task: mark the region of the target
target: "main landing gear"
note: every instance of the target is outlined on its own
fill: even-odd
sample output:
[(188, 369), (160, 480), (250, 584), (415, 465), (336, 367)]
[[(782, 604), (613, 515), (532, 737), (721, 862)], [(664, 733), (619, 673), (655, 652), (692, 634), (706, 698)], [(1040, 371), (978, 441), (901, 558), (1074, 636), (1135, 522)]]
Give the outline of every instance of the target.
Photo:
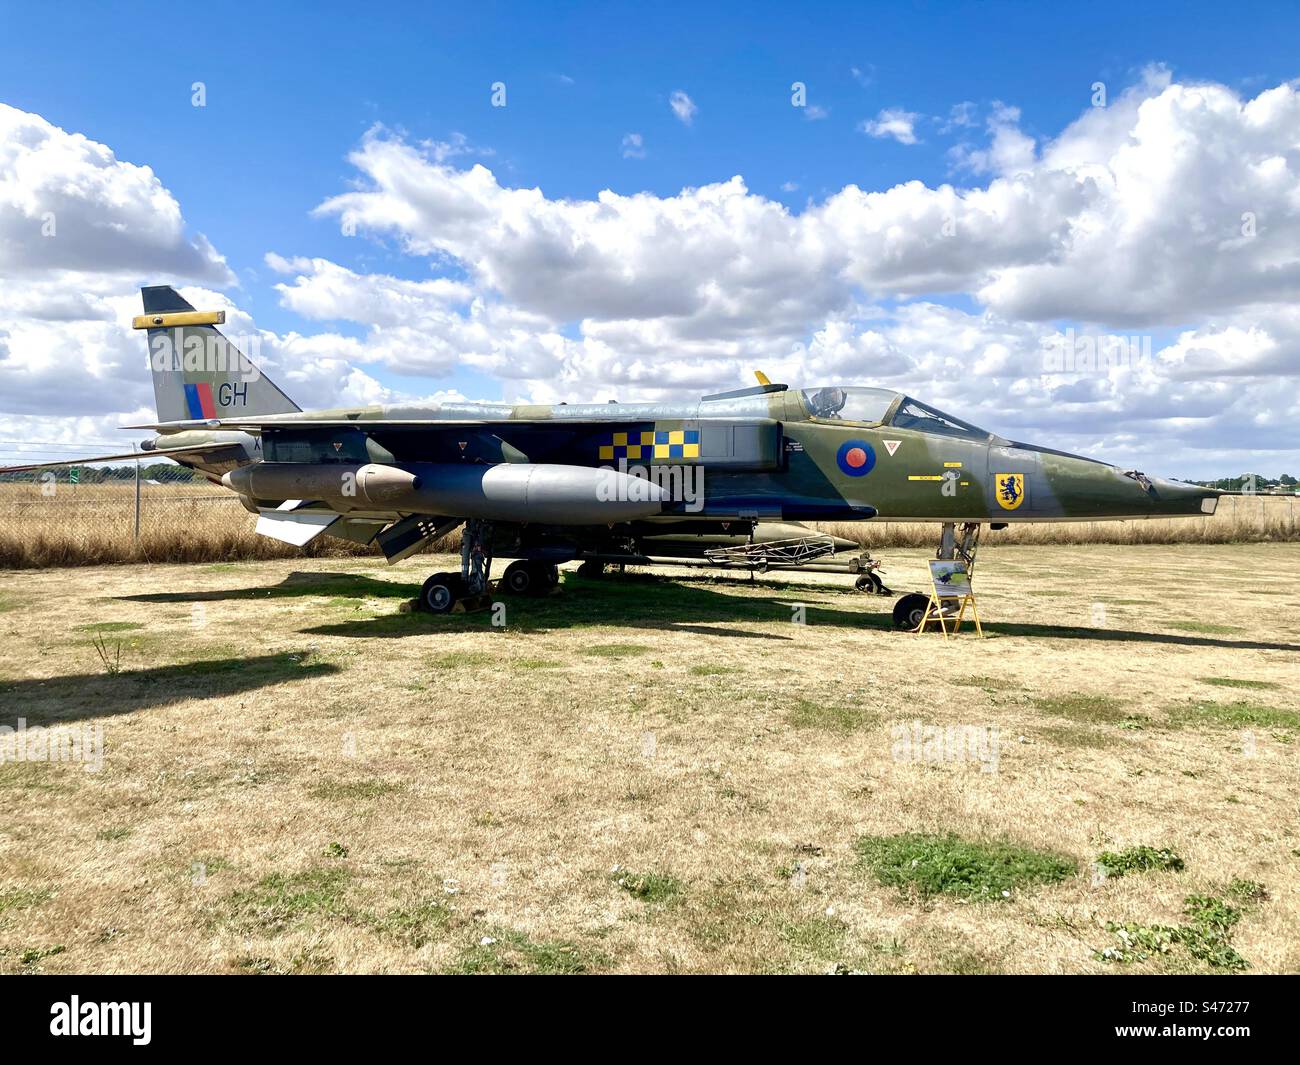
[(556, 565), (536, 560), (517, 560), (507, 567), (501, 582), (503, 589), (511, 594), (538, 597), (548, 594), (559, 583), (559, 571)]
[(434, 573), (424, 583), (418, 601), (419, 609), (436, 615), (480, 609), (488, 605), (491, 600), (489, 577), (491, 566), (491, 529), (487, 522), (471, 518), (466, 524), (462, 539), (461, 573)]
[[(493, 588), (489, 578), (492, 564), (490, 524), (480, 520), (468, 520), (462, 538), (462, 564), (460, 573), (441, 572), (433, 574), (424, 582), (418, 602), (419, 609), (428, 613), (443, 614), (481, 609), (490, 605)], [(499, 590), (515, 595), (538, 597), (548, 594), (559, 583), (559, 571), (556, 565), (543, 561), (523, 559), (510, 563), (497, 585)]]
[[(939, 560), (965, 560), (968, 573), (973, 574), (981, 527), (977, 522), (962, 523), (959, 539), (955, 523), (943, 523), (940, 545), (935, 557)], [(896, 628), (913, 631), (918, 629), (930, 604), (930, 595), (921, 593), (908, 593), (899, 598), (893, 609), (892, 616), (893, 623)], [(955, 602), (943, 601), (945, 615), (950, 612), (955, 615), (958, 609)]]

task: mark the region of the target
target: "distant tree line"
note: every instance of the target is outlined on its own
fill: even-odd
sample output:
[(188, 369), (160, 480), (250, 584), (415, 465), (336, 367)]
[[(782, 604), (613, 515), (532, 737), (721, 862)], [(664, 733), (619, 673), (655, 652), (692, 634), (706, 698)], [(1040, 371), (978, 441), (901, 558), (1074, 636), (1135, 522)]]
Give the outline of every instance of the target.
[(1262, 493), (1277, 489), (1290, 493), (1300, 484), (1294, 476), (1285, 473), (1276, 479), (1257, 474), (1248, 473), (1230, 477), (1225, 477), (1214, 480), (1192, 480), (1187, 482), (1231, 492), (1241, 492), (1249, 490)]
[[(0, 474), (0, 483), (27, 482), (38, 482), (47, 474), (54, 474), (56, 483), (67, 484), (72, 482), (72, 471), (76, 469), (76, 484), (96, 484), (133, 481), (135, 477), (135, 464), (123, 466), (89, 466), (71, 463), (64, 466)], [(142, 480), (154, 480), (172, 483), (185, 483), (198, 479), (202, 476), (192, 469), (169, 462), (157, 462), (141, 465), (140, 474)]]

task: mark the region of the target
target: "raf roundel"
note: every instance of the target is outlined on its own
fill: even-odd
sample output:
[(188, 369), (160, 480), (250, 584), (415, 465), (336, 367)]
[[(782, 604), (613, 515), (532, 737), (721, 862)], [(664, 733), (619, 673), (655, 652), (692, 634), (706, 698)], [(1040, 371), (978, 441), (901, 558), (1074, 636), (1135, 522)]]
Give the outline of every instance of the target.
[(870, 444), (859, 440), (848, 440), (840, 446), (837, 453), (837, 462), (841, 471), (851, 476), (862, 476), (867, 474), (873, 469), (876, 459), (875, 453)]

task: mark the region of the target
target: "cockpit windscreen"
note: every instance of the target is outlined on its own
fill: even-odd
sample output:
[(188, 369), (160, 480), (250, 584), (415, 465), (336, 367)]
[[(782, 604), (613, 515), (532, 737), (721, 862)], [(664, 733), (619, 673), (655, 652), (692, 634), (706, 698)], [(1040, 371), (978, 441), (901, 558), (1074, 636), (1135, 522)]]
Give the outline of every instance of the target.
[(813, 417), (867, 423), (880, 423), (899, 394), (891, 390), (851, 386), (831, 386), (801, 391), (804, 401)]

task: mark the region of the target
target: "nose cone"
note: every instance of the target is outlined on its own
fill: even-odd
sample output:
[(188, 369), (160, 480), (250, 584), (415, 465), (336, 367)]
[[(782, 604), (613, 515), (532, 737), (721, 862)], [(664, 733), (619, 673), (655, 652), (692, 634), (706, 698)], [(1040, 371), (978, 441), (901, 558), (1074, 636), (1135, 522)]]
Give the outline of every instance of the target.
[(1209, 515), (1215, 512), (1221, 491), (1179, 481), (1162, 478), (1152, 478), (1148, 480), (1151, 486), (1150, 491), (1156, 511), (1161, 514), (1196, 514)]
[(990, 463), (1007, 463), (1009, 457), (1025, 460), (1023, 466), (1028, 468), (1026, 483), (1033, 485), (1027, 500), (1030, 514), (1078, 520), (1141, 518), (1172, 516), (1202, 516), (1214, 513), (1221, 491), (1170, 479), (1149, 477), (1138, 470), (1128, 470), (1089, 458), (1019, 443), (1015, 452), (1005, 451), (990, 455)]

